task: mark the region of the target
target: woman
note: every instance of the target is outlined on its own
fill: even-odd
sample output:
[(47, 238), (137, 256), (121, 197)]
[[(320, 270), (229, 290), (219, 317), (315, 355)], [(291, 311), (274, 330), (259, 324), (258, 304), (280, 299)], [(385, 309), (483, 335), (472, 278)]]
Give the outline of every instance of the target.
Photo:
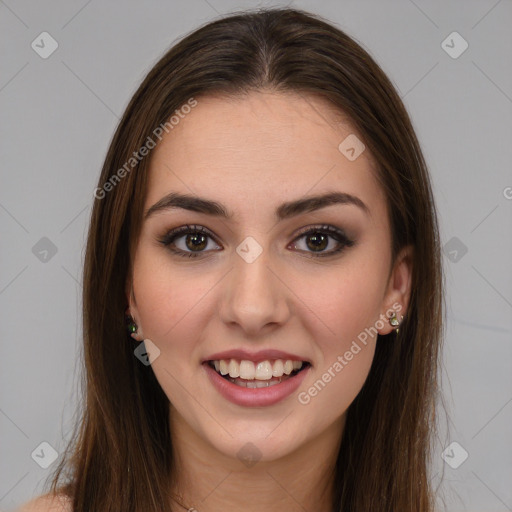
[(65, 456), (53, 476), (51, 494), (32, 503), (30, 510), (108, 511), (267, 510), (431, 512), (435, 505), (428, 475), (430, 446), (435, 423), (436, 379), (442, 332), (442, 278), (437, 221), (427, 168), (408, 116), (393, 86), (372, 58), (350, 37), (318, 17), (297, 10), (275, 9), (233, 15), (205, 25), (175, 45), (150, 71), (129, 104), (112, 141), (96, 191), (87, 245), (84, 278), (84, 350), (86, 383), (83, 414)]

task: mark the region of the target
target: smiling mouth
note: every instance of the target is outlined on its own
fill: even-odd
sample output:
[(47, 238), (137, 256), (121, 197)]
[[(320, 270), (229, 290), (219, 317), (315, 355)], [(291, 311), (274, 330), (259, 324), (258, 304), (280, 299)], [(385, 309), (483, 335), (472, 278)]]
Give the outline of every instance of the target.
[(273, 386), (293, 377), (310, 366), (309, 362), (304, 361), (284, 360), (280, 359), (255, 362), (247, 360), (227, 359), (220, 360), (211, 360), (206, 363), (219, 374), (223, 378), (240, 387), (253, 388), (261, 388)]

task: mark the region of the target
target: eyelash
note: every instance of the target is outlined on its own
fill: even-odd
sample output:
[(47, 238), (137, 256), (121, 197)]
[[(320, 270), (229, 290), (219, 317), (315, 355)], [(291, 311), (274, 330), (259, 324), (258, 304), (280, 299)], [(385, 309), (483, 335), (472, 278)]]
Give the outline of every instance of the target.
[[(330, 225), (323, 225), (304, 228), (294, 239), (292, 243), (296, 243), (299, 239), (312, 234), (326, 234), (338, 242), (339, 247), (328, 252), (316, 253), (313, 251), (306, 251), (314, 257), (328, 257), (342, 252), (346, 247), (350, 247), (354, 245), (354, 240), (349, 239), (343, 231)], [(170, 230), (158, 241), (176, 255), (183, 257), (194, 258), (203, 256), (207, 251), (189, 252), (174, 248), (171, 246), (177, 238), (189, 234), (202, 234), (212, 239), (217, 243), (213, 234), (207, 229), (202, 226), (194, 225), (186, 225)]]

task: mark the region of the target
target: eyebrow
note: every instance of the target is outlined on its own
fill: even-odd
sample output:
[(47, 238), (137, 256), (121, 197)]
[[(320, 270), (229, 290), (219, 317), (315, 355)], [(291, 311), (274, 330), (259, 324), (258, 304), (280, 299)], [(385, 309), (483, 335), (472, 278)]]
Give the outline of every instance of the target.
[[(342, 192), (331, 192), (321, 195), (309, 196), (293, 201), (283, 203), (275, 210), (275, 217), (280, 221), (286, 219), (305, 213), (315, 211), (333, 205), (353, 205), (358, 207), (370, 216), (370, 211), (366, 204), (359, 198), (353, 195)], [(235, 216), (231, 211), (218, 202), (196, 196), (172, 192), (162, 198), (147, 210), (144, 217), (147, 219), (154, 214), (165, 210), (176, 209), (182, 209), (202, 213), (227, 219), (231, 219)]]

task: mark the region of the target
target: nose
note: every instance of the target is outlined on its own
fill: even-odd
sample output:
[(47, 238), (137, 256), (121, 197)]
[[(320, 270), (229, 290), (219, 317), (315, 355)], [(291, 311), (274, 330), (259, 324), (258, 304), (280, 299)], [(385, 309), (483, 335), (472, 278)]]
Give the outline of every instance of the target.
[(234, 255), (234, 267), (224, 280), (219, 313), (222, 321), (231, 328), (235, 326), (242, 330), (245, 337), (256, 337), (261, 334), (265, 334), (286, 322), (290, 315), (290, 309), (289, 304), (290, 292), (270, 262), (265, 250), (255, 261), (247, 262), (237, 254)]

